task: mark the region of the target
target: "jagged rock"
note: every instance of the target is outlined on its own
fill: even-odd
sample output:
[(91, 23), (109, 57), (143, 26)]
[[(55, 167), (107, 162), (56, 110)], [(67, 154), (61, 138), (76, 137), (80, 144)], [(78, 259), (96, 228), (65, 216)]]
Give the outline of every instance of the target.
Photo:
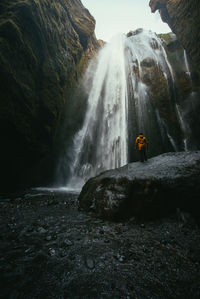
[(171, 29), (176, 35), (178, 39), (186, 50), (188, 54), (195, 64), (200, 72), (200, 41), (199, 37), (200, 21), (199, 17), (200, 13), (200, 2), (197, 0), (151, 0), (149, 3), (152, 12), (159, 10), (162, 20), (167, 23)]
[(143, 28), (139, 28), (134, 31), (131, 31), (127, 33), (127, 37), (133, 36), (139, 34), (143, 31)]
[(189, 212), (197, 216), (200, 214), (198, 209), (199, 205), (200, 179), (200, 151), (195, 152), (188, 152), (166, 153), (150, 159), (145, 163), (138, 162), (132, 163), (118, 169), (106, 171), (98, 176), (90, 179), (84, 186), (79, 196), (79, 204), (82, 209), (88, 211), (93, 211), (99, 217), (111, 220), (117, 220), (135, 216), (139, 218), (149, 219), (166, 215), (178, 208), (184, 209)]
[[(100, 45), (94, 36), (95, 20), (79, 0), (66, 1), (62, 0), (57, 1), (1, 0), (0, 7), (0, 75), (1, 86), (0, 117), (0, 133), (1, 137), (0, 158), (1, 169), (3, 174), (0, 184), (0, 190), (25, 184), (34, 177), (39, 176), (39, 172), (30, 178), (31, 168), (35, 168), (40, 162), (46, 159), (51, 153), (65, 103), (68, 102), (72, 89), (81, 75), (90, 58), (95, 54)], [(50, 172), (46, 169), (46, 173), (44, 177)], [(45, 167), (40, 167), (41, 172)], [(51, 167), (49, 162), (47, 167)]]
[(155, 11), (160, 9), (163, 8), (164, 5), (166, 5), (167, 0), (151, 0), (149, 4), (151, 8), (152, 12), (156, 12)]

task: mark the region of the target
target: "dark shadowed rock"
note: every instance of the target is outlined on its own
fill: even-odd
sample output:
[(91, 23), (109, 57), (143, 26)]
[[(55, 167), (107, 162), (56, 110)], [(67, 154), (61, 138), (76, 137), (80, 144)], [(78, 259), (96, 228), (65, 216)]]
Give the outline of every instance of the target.
[(151, 0), (149, 3), (152, 12), (159, 10), (162, 20), (168, 24), (171, 29), (176, 35), (178, 39), (186, 50), (188, 54), (193, 61), (196, 65), (199, 71), (200, 69), (200, 41), (199, 36), (200, 20), (199, 16), (200, 12), (200, 4), (199, 0)]
[(172, 52), (179, 50), (181, 47), (181, 45), (179, 41), (178, 40), (174, 40), (170, 42), (167, 44), (167, 46), (168, 50)]
[(143, 33), (143, 28), (139, 28), (134, 31), (130, 31), (127, 33), (127, 37), (128, 37), (140, 34), (142, 31)]
[(141, 66), (149, 68), (150, 67), (155, 66), (156, 62), (155, 64), (155, 60), (151, 59), (153, 58), (148, 57), (141, 62)]
[(1, 0), (0, 7), (0, 79), (1, 83), (0, 90), (1, 95), (0, 104), (0, 132), (1, 138), (0, 161), (3, 178), (0, 183), (0, 189), (14, 188), (34, 179), (30, 177), (30, 169), (34, 168), (51, 155), (56, 135), (65, 104), (69, 102), (71, 93), (89, 60), (98, 49), (99, 45), (94, 34), (95, 20), (79, 0), (66, 1), (62, 0), (57, 1)]
[(180, 208), (192, 213), (196, 216), (200, 214), (198, 209), (200, 188), (200, 151), (195, 152), (188, 152), (166, 153), (150, 159), (143, 163), (139, 162), (131, 163), (115, 170), (110, 170), (103, 173), (98, 176), (91, 179), (85, 184), (79, 196), (80, 207), (84, 210), (89, 211), (93, 211), (97, 216), (111, 220), (117, 220), (135, 216), (141, 219), (150, 219), (166, 215), (177, 208)]

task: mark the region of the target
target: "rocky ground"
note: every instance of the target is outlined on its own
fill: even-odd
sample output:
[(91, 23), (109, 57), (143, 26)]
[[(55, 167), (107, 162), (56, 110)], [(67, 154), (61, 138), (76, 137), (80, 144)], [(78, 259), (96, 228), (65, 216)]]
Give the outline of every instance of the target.
[(133, 218), (125, 222), (108, 222), (95, 218), (91, 214), (78, 211), (77, 194), (51, 191), (32, 191), (19, 196), (1, 196), (0, 201), (0, 236), (1, 240), (0, 245), (0, 298), (108, 298), (190, 298), (200, 298), (200, 230), (195, 221), (189, 214), (178, 213), (164, 219), (144, 223), (138, 222)]

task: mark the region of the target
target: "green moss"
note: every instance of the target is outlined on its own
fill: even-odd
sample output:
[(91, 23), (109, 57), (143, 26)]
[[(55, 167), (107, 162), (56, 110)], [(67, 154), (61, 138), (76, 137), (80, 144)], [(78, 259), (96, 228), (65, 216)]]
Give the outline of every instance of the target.
[(158, 36), (166, 45), (172, 41), (173, 39), (172, 38), (172, 34), (171, 33), (167, 33), (165, 34), (158, 34)]

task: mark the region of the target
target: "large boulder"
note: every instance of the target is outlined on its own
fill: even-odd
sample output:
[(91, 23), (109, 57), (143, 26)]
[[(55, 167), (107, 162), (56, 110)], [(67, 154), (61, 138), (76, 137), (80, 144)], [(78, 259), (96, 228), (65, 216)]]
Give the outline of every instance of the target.
[(200, 151), (188, 152), (166, 153), (150, 159), (145, 163), (138, 162), (132, 163), (118, 169), (106, 171), (98, 176), (90, 179), (84, 186), (79, 196), (79, 200), (80, 208), (87, 211), (92, 211), (98, 217), (113, 220), (117, 220), (126, 219), (133, 216), (142, 219), (151, 219), (166, 215), (178, 208), (183, 209), (191, 213), (195, 216), (200, 216), (199, 206), (200, 200)]
[(0, 156), (1, 172), (3, 176), (0, 185), (0, 190), (25, 184), (25, 180), (33, 180), (30, 176), (30, 170), (46, 159), (51, 153), (64, 107), (69, 100), (72, 90), (88, 62), (97, 50), (99, 45), (94, 34), (95, 21), (88, 11), (82, 4), (80, 0), (72, 0), (68, 1), (62, 0), (53, 1), (49, 0), (1, 0), (0, 7), (0, 91), (1, 95), (0, 104), (0, 131), (1, 139)]

